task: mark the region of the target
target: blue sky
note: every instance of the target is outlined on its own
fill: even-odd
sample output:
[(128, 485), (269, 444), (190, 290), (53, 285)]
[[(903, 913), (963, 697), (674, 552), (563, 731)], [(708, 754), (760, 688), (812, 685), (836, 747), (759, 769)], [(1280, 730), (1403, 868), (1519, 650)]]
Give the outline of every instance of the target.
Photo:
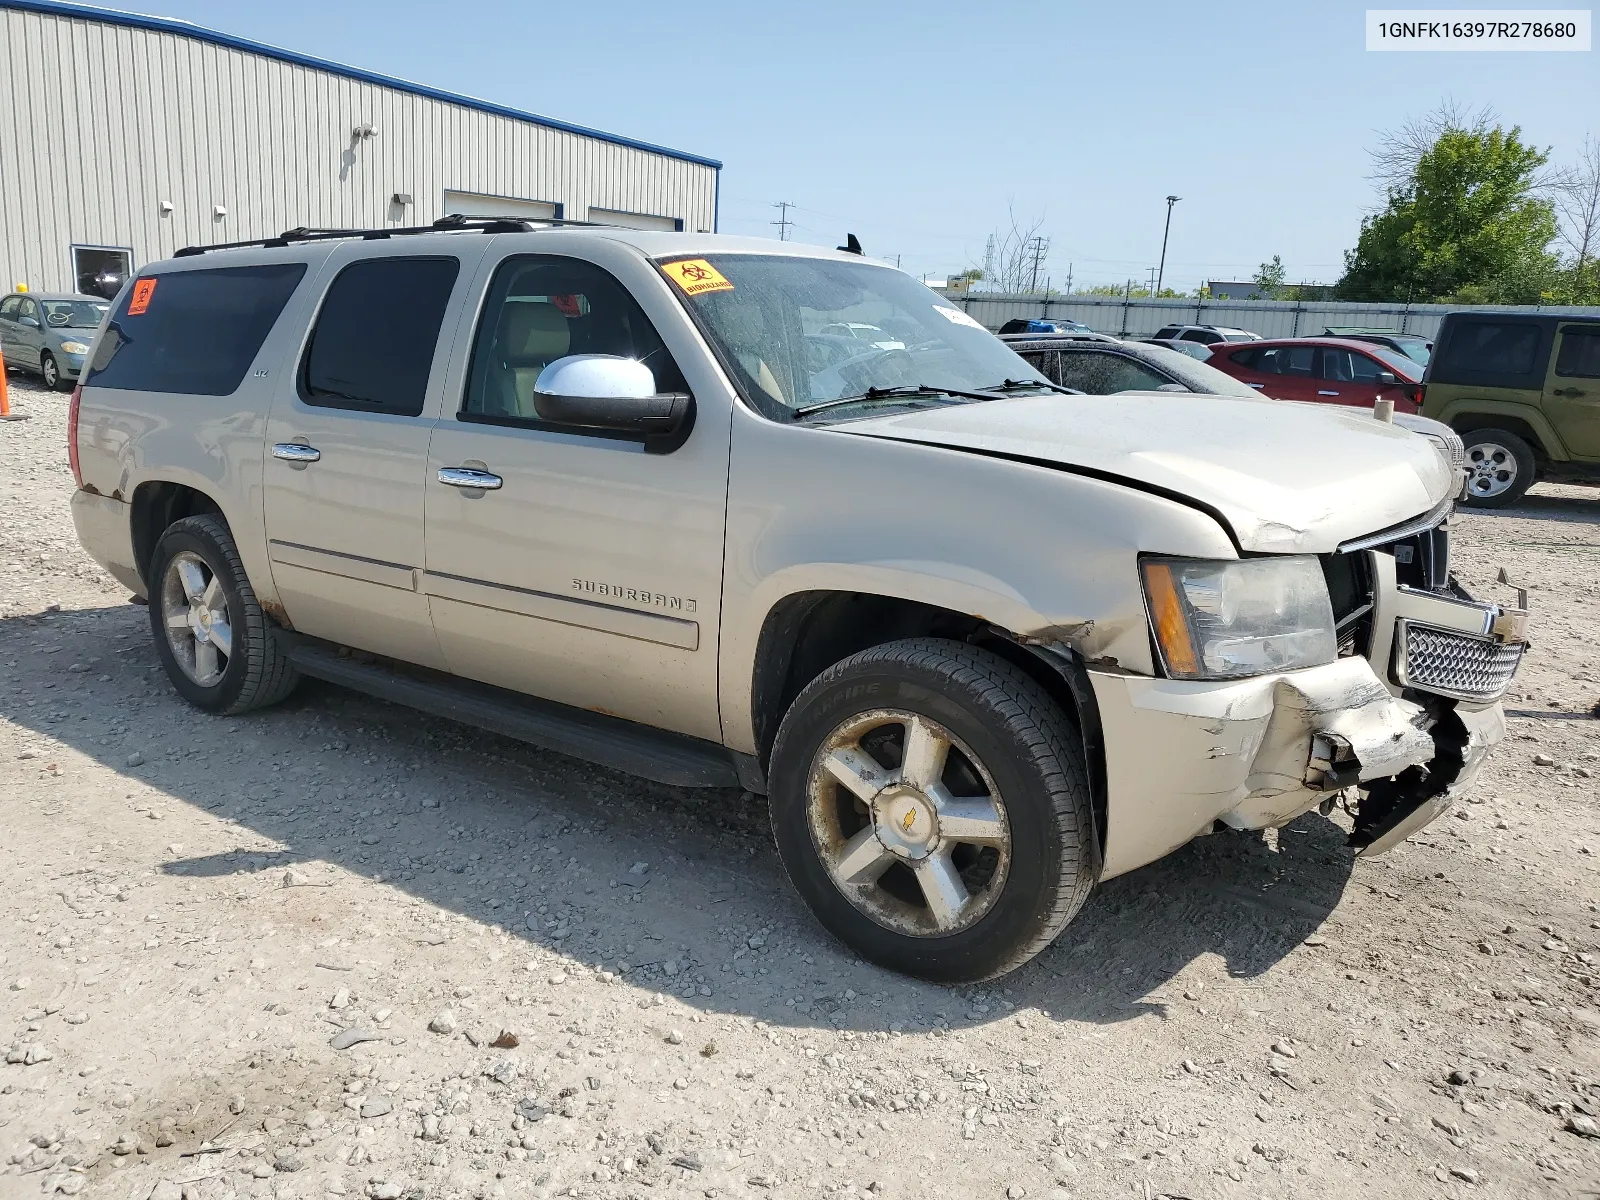
[(602, 5), (444, 6), (412, 0), (114, 0), (110, 1), (723, 160), (722, 230), (774, 235), (775, 200), (795, 202), (796, 238), (834, 246), (853, 230), (871, 255), (895, 258), (909, 271), (947, 273), (981, 262), (986, 235), (1007, 221), (1008, 206), (1024, 221), (1042, 216), (1053, 243), (1046, 271), (1059, 287), (1072, 263), (1075, 284), (1141, 279), (1159, 255), (1165, 195), (1179, 194), (1165, 279), (1186, 290), (1209, 278), (1248, 277), (1262, 260), (1281, 254), (1291, 279), (1333, 281), (1375, 194), (1365, 178), (1375, 134), (1450, 98), (1470, 107), (1489, 104), (1557, 160), (1572, 157), (1588, 132), (1600, 136), (1600, 57), (1595, 53), (1367, 53), (1363, 5), (1255, 3), (857, 3), (815, 0), (803, 5), (615, 0)]

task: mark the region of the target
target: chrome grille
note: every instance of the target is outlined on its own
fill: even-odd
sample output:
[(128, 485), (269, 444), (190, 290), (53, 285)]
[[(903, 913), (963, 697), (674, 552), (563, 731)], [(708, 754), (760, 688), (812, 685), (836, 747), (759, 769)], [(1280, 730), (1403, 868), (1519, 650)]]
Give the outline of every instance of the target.
[(1472, 701), (1491, 701), (1498, 698), (1510, 683), (1522, 657), (1524, 644), (1503, 643), (1401, 619), (1396, 651), (1395, 673), (1399, 684), (1449, 697)]

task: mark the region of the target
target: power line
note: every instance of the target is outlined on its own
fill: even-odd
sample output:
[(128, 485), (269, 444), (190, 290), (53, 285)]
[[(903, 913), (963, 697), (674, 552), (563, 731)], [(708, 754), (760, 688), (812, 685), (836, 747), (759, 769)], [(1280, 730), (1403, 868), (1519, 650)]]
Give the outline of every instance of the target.
[(795, 223), (788, 219), (787, 213), (790, 208), (797, 207), (790, 202), (777, 202), (772, 205), (780, 210), (780, 219), (769, 223), (778, 226), (780, 240), (787, 240), (788, 228)]

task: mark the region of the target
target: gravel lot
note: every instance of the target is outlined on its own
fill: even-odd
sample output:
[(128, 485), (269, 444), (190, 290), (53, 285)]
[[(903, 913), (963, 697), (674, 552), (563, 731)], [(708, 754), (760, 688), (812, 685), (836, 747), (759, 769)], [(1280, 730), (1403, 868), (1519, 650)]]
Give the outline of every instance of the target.
[(1600, 826), (1593, 799), (1600, 735), (1600, 491), (1542, 485), (1515, 511), (1458, 519), (1458, 573), (1482, 595), (1501, 564), (1534, 588), (1537, 641), (1510, 700), (1511, 732), (1469, 802), (1389, 856), (1356, 864), (1337, 821), (1311, 815), (1270, 836), (1215, 835), (1101, 889), (1060, 943), (999, 986), (949, 991), (858, 963), (821, 932), (788, 889), (754, 797), (657, 787), (314, 683), (277, 709), (231, 720), (203, 716), (178, 701), (155, 662), (146, 614), (78, 550), (69, 518), (64, 397), (12, 378), (13, 404), (33, 419), (0, 426), (0, 1144), (0, 1197), (78, 1194), (144, 1200), (239, 1197), (945, 1197), (1600, 1196)]

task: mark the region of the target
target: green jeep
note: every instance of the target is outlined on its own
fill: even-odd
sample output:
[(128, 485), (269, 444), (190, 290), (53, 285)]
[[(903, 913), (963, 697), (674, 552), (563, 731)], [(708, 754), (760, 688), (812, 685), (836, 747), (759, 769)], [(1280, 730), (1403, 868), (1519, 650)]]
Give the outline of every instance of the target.
[(1449, 424), (1463, 437), (1469, 471), (1466, 501), (1478, 507), (1499, 507), (1516, 502), (1538, 478), (1600, 483), (1600, 317), (1486, 312), (1447, 313), (1435, 339), (1435, 348), (1424, 376), (1423, 414)]

